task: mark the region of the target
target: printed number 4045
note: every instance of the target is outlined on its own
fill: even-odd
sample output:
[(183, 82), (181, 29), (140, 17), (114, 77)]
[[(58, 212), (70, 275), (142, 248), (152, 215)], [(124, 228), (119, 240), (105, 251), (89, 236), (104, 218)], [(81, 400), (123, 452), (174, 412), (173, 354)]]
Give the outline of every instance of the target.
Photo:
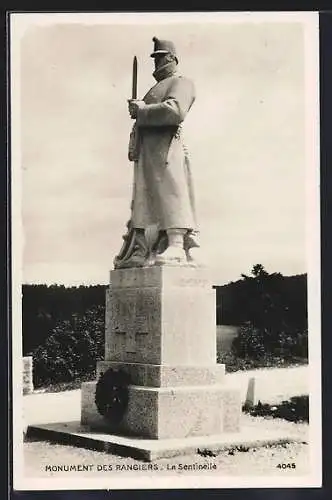
[(294, 463), (279, 463), (277, 466), (277, 468), (282, 469), (294, 469), (296, 468), (296, 464)]

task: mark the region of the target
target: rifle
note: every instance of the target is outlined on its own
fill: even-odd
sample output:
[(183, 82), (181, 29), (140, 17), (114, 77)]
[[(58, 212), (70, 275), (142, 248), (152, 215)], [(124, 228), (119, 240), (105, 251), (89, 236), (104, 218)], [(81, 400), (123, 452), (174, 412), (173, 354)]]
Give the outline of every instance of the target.
[[(118, 255), (114, 260), (114, 265), (115, 269), (118, 268), (125, 267), (125, 261), (129, 259), (134, 249), (135, 242), (136, 236), (136, 230), (132, 226), (132, 216), (127, 223), (127, 233), (123, 237), (124, 242)], [(138, 70), (137, 58), (135, 55), (133, 59), (132, 74), (132, 99), (137, 99), (137, 68)], [(136, 168), (134, 174), (132, 197), (131, 205), (130, 209), (132, 215), (133, 207), (133, 203), (135, 194), (136, 182)]]

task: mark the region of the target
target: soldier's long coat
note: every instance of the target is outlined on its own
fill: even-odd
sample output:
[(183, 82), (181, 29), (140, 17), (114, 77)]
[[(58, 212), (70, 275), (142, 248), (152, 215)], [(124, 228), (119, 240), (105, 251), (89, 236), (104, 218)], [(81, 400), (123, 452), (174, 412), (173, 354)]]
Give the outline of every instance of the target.
[(179, 127), (185, 118), (195, 99), (195, 92), (193, 84), (190, 80), (181, 76), (173, 75), (163, 79), (150, 89), (143, 99), (146, 105), (137, 111), (136, 126), (138, 133), (138, 157), (135, 166), (135, 177), (132, 210), (132, 218), (133, 226), (137, 228), (145, 228), (153, 224), (159, 224), (159, 229), (178, 228), (196, 229), (195, 205), (193, 187), (189, 160), (184, 147), (182, 133)]

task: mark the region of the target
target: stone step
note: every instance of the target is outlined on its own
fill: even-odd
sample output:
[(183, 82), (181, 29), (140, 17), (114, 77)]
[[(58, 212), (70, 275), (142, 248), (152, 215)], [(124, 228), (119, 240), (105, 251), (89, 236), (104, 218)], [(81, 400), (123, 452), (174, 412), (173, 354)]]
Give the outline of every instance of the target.
[(210, 366), (182, 366), (160, 365), (137, 363), (132, 363), (105, 361), (99, 361), (97, 364), (97, 379), (110, 368), (117, 370), (122, 370), (130, 375), (131, 381), (134, 385), (155, 387), (174, 386), (200, 385), (217, 384), (223, 383), (225, 376), (225, 365), (221, 364), (217, 364)]

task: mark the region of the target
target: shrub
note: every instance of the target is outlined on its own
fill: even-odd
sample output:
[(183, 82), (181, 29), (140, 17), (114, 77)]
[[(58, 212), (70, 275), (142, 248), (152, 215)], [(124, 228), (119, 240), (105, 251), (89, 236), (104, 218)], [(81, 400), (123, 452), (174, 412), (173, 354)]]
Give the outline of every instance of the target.
[(258, 416), (278, 418), (282, 418), (289, 421), (298, 422), (300, 421), (309, 422), (309, 398), (307, 394), (302, 396), (295, 396), (286, 401), (282, 401), (281, 403), (276, 405), (272, 405), (267, 403), (263, 404), (259, 401), (257, 405), (250, 409), (244, 407), (243, 410), (248, 412), (251, 416)]
[(94, 375), (97, 360), (102, 359), (104, 352), (104, 336), (105, 322), (104, 318), (105, 308), (102, 306), (95, 306), (86, 311), (85, 315), (79, 314), (73, 314), (69, 320), (59, 320), (44, 344), (33, 351), (34, 373), (34, 383), (35, 387), (57, 383), (70, 382), (76, 379), (85, 379), (90, 376)]
[(241, 358), (246, 358), (257, 359), (261, 357), (265, 354), (264, 337), (263, 332), (248, 322), (240, 328), (238, 335), (233, 341), (232, 346), (232, 350), (235, 354)]
[(101, 305), (105, 305), (105, 293), (106, 285), (77, 286), (67, 287), (63, 285), (26, 285), (22, 285), (22, 319), (23, 341), (23, 356), (29, 355), (40, 346), (44, 344), (54, 328), (58, 325), (61, 320), (69, 319), (74, 314), (84, 315), (86, 311), (95, 306)]
[(232, 353), (240, 358), (245, 359), (258, 360), (272, 356), (286, 360), (297, 358), (307, 359), (308, 355), (308, 331), (301, 332), (295, 331), (285, 331), (272, 328), (261, 328), (255, 327), (252, 323), (248, 322), (240, 328), (238, 336), (233, 340), (232, 347)]

